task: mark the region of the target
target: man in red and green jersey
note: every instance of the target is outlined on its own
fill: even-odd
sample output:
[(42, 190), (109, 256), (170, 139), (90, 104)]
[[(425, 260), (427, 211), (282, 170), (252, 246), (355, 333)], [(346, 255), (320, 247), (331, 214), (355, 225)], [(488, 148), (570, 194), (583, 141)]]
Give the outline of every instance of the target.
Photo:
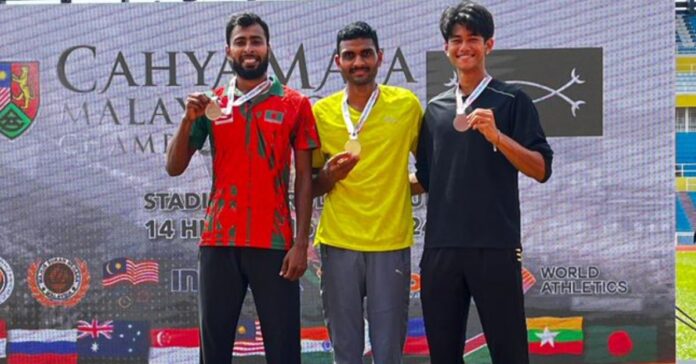
[[(298, 280), (306, 270), (309, 227), (311, 212), (311, 151), (319, 145), (314, 119), (308, 98), (267, 76), (270, 49), (268, 25), (254, 13), (233, 14), (226, 28), (226, 53), (237, 75), (225, 86), (209, 94), (194, 93), (187, 98), (185, 116), (168, 152), (167, 171), (173, 176), (183, 173), (195, 152), (209, 138), (213, 159), (213, 185), (200, 245), (199, 264), (199, 300), (201, 339), (201, 364), (230, 363), (235, 336), (235, 329), (247, 289), (251, 286), (260, 321), (268, 363), (300, 364), (300, 304)], [(293, 149), (295, 158), (295, 199), (297, 226), (296, 237), (293, 241), (288, 195), (291, 155)]]

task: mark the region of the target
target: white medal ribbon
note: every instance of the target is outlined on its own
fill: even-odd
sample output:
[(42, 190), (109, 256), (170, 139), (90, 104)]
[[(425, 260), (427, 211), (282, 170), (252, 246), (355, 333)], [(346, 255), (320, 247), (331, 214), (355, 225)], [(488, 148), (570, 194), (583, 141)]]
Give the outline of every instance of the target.
[(228, 101), (224, 110), (219, 107), (218, 98), (214, 94), (211, 98), (211, 101), (206, 109), (206, 116), (213, 116), (216, 124), (223, 124), (233, 122), (233, 107), (240, 106), (270, 89), (272, 82), (270, 78), (268, 78), (246, 93), (237, 99), (235, 99), (236, 87), (236, 77), (233, 77), (230, 81), (227, 90)]
[(351, 140), (357, 140), (358, 135), (372, 110), (375, 104), (380, 93), (379, 86), (377, 86), (373, 91), (368, 101), (359, 118), (357, 126), (354, 125), (350, 117), (350, 112), (348, 102), (348, 93), (347, 88), (344, 92), (342, 107), (342, 111), (345, 124)]
[(467, 98), (466, 101), (462, 101), (463, 95), (458, 83), (455, 93), (456, 103), (456, 115), (453, 124), (454, 128), (458, 131), (463, 132), (469, 129), (469, 125), (465, 118), (466, 114), (466, 109), (469, 108), (485, 89), (492, 79), (491, 75), (486, 75), (479, 83), (473, 91)]

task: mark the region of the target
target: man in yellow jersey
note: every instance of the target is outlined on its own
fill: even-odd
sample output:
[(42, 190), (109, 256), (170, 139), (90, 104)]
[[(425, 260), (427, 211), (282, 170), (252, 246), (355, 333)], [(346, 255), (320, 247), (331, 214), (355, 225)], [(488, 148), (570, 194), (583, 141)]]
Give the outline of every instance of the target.
[(327, 195), (315, 240), (321, 247), (322, 271), (321, 290), (325, 317), (334, 349), (335, 364), (361, 364), (364, 347), (364, 316), (366, 311), (374, 363), (384, 364), (400, 363), (407, 330), (411, 263), (410, 249), (413, 239), (413, 224), (408, 175), (409, 152), (415, 153), (422, 111), (418, 98), (407, 89), (377, 84), (375, 79), (383, 58), (375, 31), (365, 22), (355, 22), (338, 31), (336, 64), (347, 82), (346, 88), (317, 102), (313, 107), (322, 147), (314, 151), (314, 167), (319, 169), (313, 180), (313, 196)]

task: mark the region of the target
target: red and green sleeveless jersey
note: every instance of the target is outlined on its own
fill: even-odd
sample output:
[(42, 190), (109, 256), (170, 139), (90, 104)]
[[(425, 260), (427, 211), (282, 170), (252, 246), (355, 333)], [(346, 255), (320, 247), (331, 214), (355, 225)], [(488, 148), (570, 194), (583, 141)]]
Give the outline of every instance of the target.
[[(283, 85), (272, 76), (272, 85), (269, 91), (233, 109), (233, 123), (217, 123), (204, 117), (199, 118), (192, 127), (189, 141), (191, 146), (200, 149), (208, 137), (210, 141), (213, 167), (213, 177), (210, 203), (207, 209), (204, 228), (200, 242), (200, 246), (230, 246), (287, 250), (292, 246), (292, 230), (288, 194), (288, 187), (290, 176), (291, 150), (310, 150), (319, 147), (319, 141), (309, 99), (295, 90)], [(225, 87), (214, 90), (220, 98), (220, 106), (225, 109), (227, 102)]]

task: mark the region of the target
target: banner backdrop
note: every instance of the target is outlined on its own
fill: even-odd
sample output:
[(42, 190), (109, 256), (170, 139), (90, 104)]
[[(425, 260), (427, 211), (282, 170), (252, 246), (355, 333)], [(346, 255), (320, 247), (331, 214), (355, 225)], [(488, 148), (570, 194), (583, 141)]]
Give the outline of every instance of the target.
[[(225, 83), (233, 73), (224, 56), (225, 25), (230, 13), (243, 10), (258, 12), (270, 25), (271, 67), (275, 76), (316, 100), (343, 88), (343, 81), (333, 62), (336, 32), (350, 21), (365, 20), (376, 28), (386, 57), (377, 81), (412, 89), (424, 102), (457, 81), (442, 51), (444, 43), (438, 29), (439, 15), (450, 1), (360, 1), (330, 1), (42, 6), (0, 7), (0, 361), (56, 359), (72, 362), (197, 363), (197, 244), (211, 183), (209, 146), (195, 156), (184, 176), (170, 178), (164, 170), (165, 149), (179, 125), (185, 95)], [(497, 0), (484, 1), (496, 18), (496, 47), (487, 63), (493, 76), (520, 86), (535, 100), (555, 154), (553, 177), (543, 186), (520, 176), (524, 275), (531, 355), (533, 363), (631, 363), (674, 362), (673, 220), (674, 4), (667, 1), (571, 1), (541, 0), (525, 2)], [(324, 327), (319, 292), (320, 268), (317, 250), (311, 249), (309, 268), (301, 282), (304, 363), (330, 363), (331, 345)], [(419, 298), (420, 282), (418, 264), (422, 250), (426, 196), (415, 196), (412, 293), (406, 363), (429, 363)], [(250, 293), (240, 319), (234, 351), (241, 363), (263, 362), (262, 336)], [(485, 340), (473, 306), (465, 357), (468, 363), (490, 363)], [(322, 199), (316, 199), (314, 217), (321, 213)]]

